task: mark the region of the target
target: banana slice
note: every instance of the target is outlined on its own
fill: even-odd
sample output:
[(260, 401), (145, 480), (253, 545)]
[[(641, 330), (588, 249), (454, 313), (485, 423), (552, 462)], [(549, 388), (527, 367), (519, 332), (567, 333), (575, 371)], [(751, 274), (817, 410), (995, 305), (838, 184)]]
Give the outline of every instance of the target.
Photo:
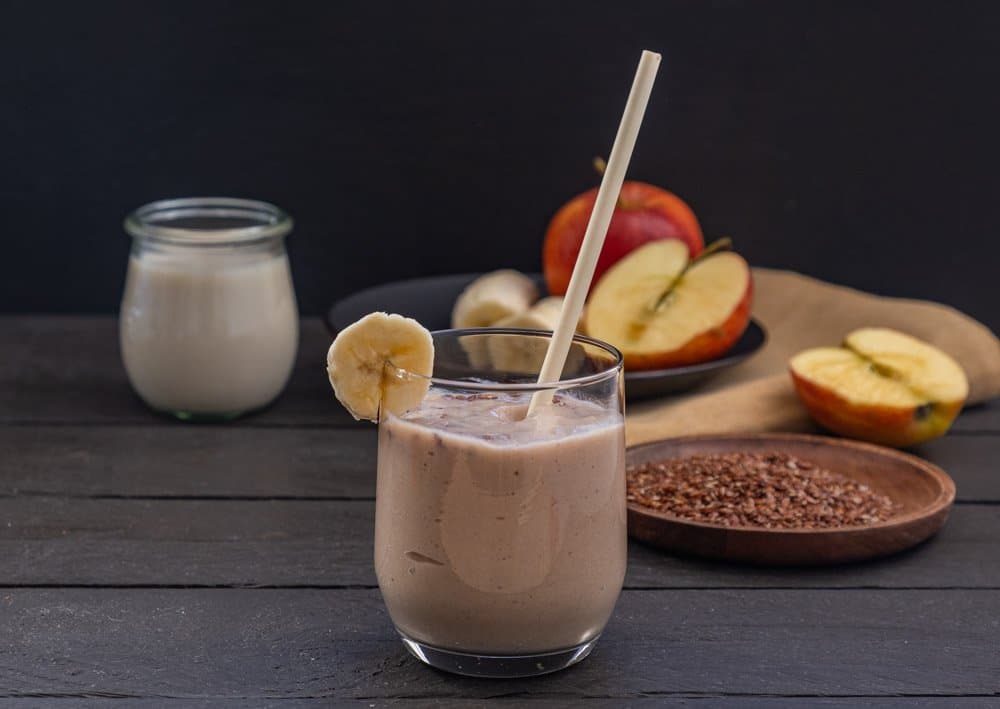
[[(536, 360), (540, 363), (538, 352), (540, 345), (543, 359), (548, 340), (530, 340), (501, 336), (478, 335), (460, 338), (472, 366), (482, 369), (495, 368), (511, 372), (530, 372)], [(562, 304), (563, 298), (558, 296), (541, 299), (529, 309), (523, 312), (510, 315), (492, 324), (493, 327), (553, 330), (557, 324)]]
[(487, 345), (490, 338), (486, 335), (466, 335), (458, 338), (460, 344), (467, 356), (469, 364), (473, 368), (484, 371), (491, 369), (492, 363)]
[(494, 325), (498, 320), (527, 311), (539, 296), (538, 288), (530, 278), (515, 270), (505, 269), (486, 274), (472, 282), (460, 295), (456, 301), (452, 313), (452, 328), (488, 327)]
[[(548, 347), (549, 338), (514, 337), (497, 335), (485, 339), (491, 364), (498, 370), (521, 374), (535, 374), (539, 372)], [(553, 331), (557, 325), (564, 299), (560, 296), (550, 296), (539, 301), (526, 312), (510, 316), (495, 323), (493, 327), (527, 328)], [(584, 353), (581, 347), (574, 343), (567, 358), (570, 372), (579, 365)]]
[[(329, 349), (327, 356), (327, 369), (330, 382), (337, 398), (355, 418), (377, 421), (380, 407), (392, 413), (399, 414), (421, 402), (429, 387), (429, 377), (433, 370), (434, 350), (432, 334), (415, 320), (398, 315), (375, 312), (362, 318), (340, 332)], [(394, 367), (385, 367), (388, 362)]]
[(560, 315), (563, 298), (559, 296), (550, 296), (538, 301), (526, 311), (508, 316), (493, 323), (493, 327), (527, 328), (547, 330), (554, 330)]

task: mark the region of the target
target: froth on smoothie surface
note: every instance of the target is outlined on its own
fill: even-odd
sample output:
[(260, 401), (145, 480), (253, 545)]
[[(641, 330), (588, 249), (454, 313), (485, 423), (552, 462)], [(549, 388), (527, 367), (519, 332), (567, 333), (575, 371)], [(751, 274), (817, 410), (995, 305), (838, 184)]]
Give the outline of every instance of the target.
[(477, 439), (495, 446), (517, 445), (521, 446), (583, 434), (612, 425), (623, 423), (623, 416), (615, 409), (610, 409), (565, 393), (557, 393), (550, 404), (541, 408), (530, 418), (525, 417), (532, 392), (481, 392), (459, 393), (431, 388), (421, 404), (400, 415), (398, 419), (445, 433)]

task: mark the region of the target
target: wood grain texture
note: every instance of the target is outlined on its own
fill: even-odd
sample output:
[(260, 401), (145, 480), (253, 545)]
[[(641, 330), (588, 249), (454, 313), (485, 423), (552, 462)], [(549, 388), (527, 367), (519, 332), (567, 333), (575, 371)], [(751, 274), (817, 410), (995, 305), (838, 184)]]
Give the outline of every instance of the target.
[(371, 503), (262, 501), (134, 500), (86, 500), (51, 498), (0, 501), (0, 516), (7, 524), (0, 527), (0, 558), (4, 559), (0, 584), (171, 585), (213, 586), (306, 585), (375, 585), (372, 560), (374, 517)]
[(1000, 436), (993, 434), (984, 435), (949, 435), (914, 448), (911, 452), (934, 463), (948, 472), (955, 481), (957, 489), (955, 498), (960, 502), (1000, 502)]
[(1000, 399), (963, 410), (952, 426), (951, 432), (963, 434), (970, 433), (995, 433), (1000, 432)]
[[(104, 316), (56, 317), (0, 316), (0, 423), (165, 424), (172, 423), (169, 419), (150, 411), (132, 391), (128, 383), (119, 353), (117, 319)], [(359, 426), (335, 400), (325, 376), (325, 355), (331, 340), (319, 318), (304, 318), (301, 324), (301, 338), (295, 368), (285, 392), (267, 409), (240, 419), (232, 425), (241, 426), (325, 425), (336, 426)]]
[(658, 695), (642, 697), (587, 697), (574, 693), (548, 694), (532, 697), (524, 687), (483, 699), (451, 698), (390, 698), (366, 699), (270, 697), (213, 698), (125, 697), (84, 698), (74, 695), (38, 698), (0, 698), (0, 709), (38, 709), (40, 701), (55, 702), (57, 709), (92, 709), (107, 707), (113, 698), (113, 707), (125, 709), (156, 709), (160, 707), (194, 709), (296, 709), (338, 706), (373, 708), (386, 707), (449, 709), (489, 709), (493, 707), (518, 707), (554, 709), (620, 709), (624, 706), (644, 709), (657, 707), (695, 709), (802, 709), (806, 703), (810, 708), (827, 709), (856, 709), (859, 705), (869, 709), (996, 709), (995, 697), (946, 696), (930, 697), (801, 697), (764, 697), (749, 695), (718, 695), (696, 694), (685, 696)]
[[(245, 501), (84, 499), (31, 497), (0, 500), (0, 585), (40, 585), (330, 586), (374, 586), (373, 553), (374, 508), (372, 502), (259, 500)], [(876, 562), (817, 569), (784, 569), (723, 564), (678, 557), (632, 541), (626, 586), (633, 588), (792, 587), (866, 588), (1000, 588), (1000, 556), (994, 552), (1000, 535), (1000, 506), (959, 505), (940, 535), (917, 549)]]
[(813, 587), (846, 588), (995, 587), (1000, 577), (1000, 556), (995, 553), (997, 534), (1000, 530), (1000, 510), (995, 506), (964, 505), (955, 508), (948, 522), (938, 535), (916, 548), (879, 560), (828, 567), (786, 568), (743, 565), (676, 556), (637, 542), (631, 542), (626, 585), (631, 588), (694, 587), (761, 587), (808, 588)]
[[(58, 426), (0, 425), (0, 495), (22, 493), (87, 496), (323, 497), (335, 496), (370, 499), (374, 495), (376, 432), (371, 423), (342, 431), (325, 427), (313, 428), (186, 425), (169, 421), (155, 426)], [(958, 502), (1000, 502), (1000, 470), (996, 462), (1000, 435), (951, 435), (912, 451), (943, 468), (956, 481)]]
[[(149, 410), (130, 389), (120, 359), (116, 318), (108, 316), (0, 316), (0, 423), (121, 424), (170, 425), (174, 422)], [(359, 426), (335, 400), (325, 379), (325, 354), (332, 338), (318, 317), (306, 317), (301, 320), (301, 339), (296, 367), (285, 393), (268, 409), (240, 419), (232, 425), (245, 427), (305, 425)], [(1000, 432), (1000, 403), (970, 408), (955, 422), (954, 431)]]
[(803, 706), (991, 707), (1000, 693), (997, 640), (1000, 611), (1000, 479), (994, 464), (1000, 444), (1000, 406), (981, 407), (962, 414), (952, 435), (917, 449), (956, 478), (959, 501), (942, 533), (919, 548), (880, 561), (826, 569), (769, 569), (690, 560), (632, 543), (625, 591), (608, 632), (591, 658), (578, 668), (539, 681), (473, 682), (425, 669), (405, 654), (393, 634), (377, 591), (372, 567), (375, 428), (352, 422), (332, 397), (322, 374), (322, 357), (329, 340), (318, 319), (305, 320), (298, 365), (288, 391), (268, 410), (229, 426), (187, 426), (150, 413), (129, 390), (119, 359), (113, 318), (1, 318), (0, 339), (0, 638), (0, 707), (35, 707), (59, 696), (57, 706), (97, 707), (113, 697), (120, 706), (292, 707), (348, 705), (602, 707), (627, 705), (786, 709)]
[(348, 430), (333, 428), (258, 428), (170, 423), (160, 426), (0, 426), (0, 496), (18, 495), (213, 497), (347, 497), (372, 499), (375, 489), (376, 427), (372, 424)]
[(24, 589), (0, 591), (0, 634), (9, 640), (0, 654), (0, 684), (8, 693), (43, 692), (181, 697), (341, 697), (484, 698), (523, 692), (613, 698), (693, 694), (904, 695), (994, 694), (1000, 692), (997, 663), (1000, 595), (993, 591), (626, 591), (594, 655), (576, 668), (535, 681), (476, 681), (429, 670), (407, 655), (395, 636), (376, 590), (50, 590)]

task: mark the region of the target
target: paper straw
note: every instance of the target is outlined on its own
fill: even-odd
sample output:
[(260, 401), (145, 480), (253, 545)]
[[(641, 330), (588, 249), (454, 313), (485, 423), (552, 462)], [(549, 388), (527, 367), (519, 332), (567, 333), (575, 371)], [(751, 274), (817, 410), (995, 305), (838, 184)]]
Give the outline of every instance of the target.
[[(642, 54), (617, 133), (567, 290), (558, 322), (551, 339), (538, 378), (539, 385), (558, 382), (566, 360), (606, 235), (624, 180), (661, 58), (660, 54), (645, 49)], [(551, 402), (554, 391), (549, 389), (534, 394), (529, 405), (528, 416), (539, 406)]]

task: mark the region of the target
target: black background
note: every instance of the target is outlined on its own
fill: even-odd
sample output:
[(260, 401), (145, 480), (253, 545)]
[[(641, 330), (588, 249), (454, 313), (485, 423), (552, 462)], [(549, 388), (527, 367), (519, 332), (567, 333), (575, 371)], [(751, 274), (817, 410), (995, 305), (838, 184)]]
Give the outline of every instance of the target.
[(708, 236), (730, 234), (753, 264), (789, 268), (877, 292), (943, 300), (999, 329), (1000, 261), (997, 214), (1000, 51), (1000, 2), (723, 2), (660, 0), (639, 3), (223, 2), (153, 2), (5, 2), (0, 36), (3, 250), (0, 259), (0, 311), (115, 312), (120, 297), (128, 244), (119, 222), (127, 211), (150, 200), (172, 196), (223, 195), (265, 198), (287, 209), (298, 221), (289, 245), (302, 312), (319, 313), (335, 298), (360, 287), (398, 278), (509, 266), (538, 271), (541, 238), (550, 215), (569, 197), (597, 183), (590, 159), (609, 150), (641, 48), (662, 51), (663, 61), (629, 176), (667, 186), (692, 204)]

